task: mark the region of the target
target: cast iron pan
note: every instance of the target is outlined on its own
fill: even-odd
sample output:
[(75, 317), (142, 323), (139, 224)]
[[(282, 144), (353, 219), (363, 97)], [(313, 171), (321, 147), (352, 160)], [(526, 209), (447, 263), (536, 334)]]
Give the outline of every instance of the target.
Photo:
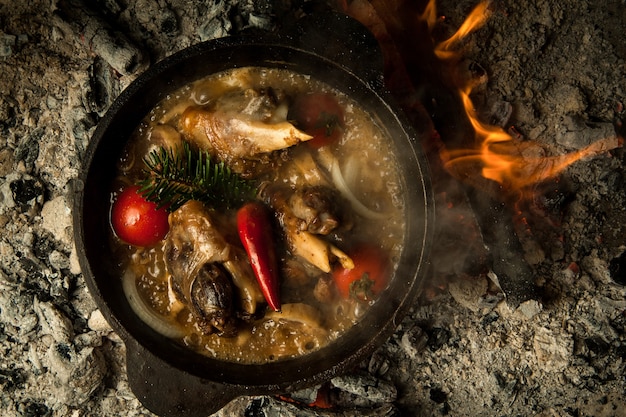
[[(148, 409), (161, 416), (206, 416), (215, 412), (237, 396), (285, 393), (322, 382), (351, 369), (388, 338), (416, 299), (426, 270), (427, 254), (432, 239), (433, 205), (428, 170), (418, 139), (406, 120), (383, 89), (381, 56), (376, 42), (364, 27), (346, 16), (324, 14), (301, 22), (282, 36), (244, 36), (220, 39), (192, 46), (151, 67), (122, 93), (98, 125), (86, 153), (83, 170), (77, 182), (74, 210), (74, 231), (79, 259), (88, 288), (102, 313), (125, 343), (127, 350), (127, 371), (131, 389)], [(115, 162), (131, 133), (152, 107), (169, 93), (194, 80), (231, 67), (260, 66), (284, 68), (318, 78), (354, 98), (387, 130), (397, 149), (404, 178), (407, 204), (409, 209), (405, 247), (390, 286), (356, 326), (330, 345), (316, 352), (299, 358), (261, 365), (245, 365), (215, 360), (190, 351), (155, 332), (134, 315), (123, 294), (120, 278), (114, 271), (108, 240), (109, 195)]]

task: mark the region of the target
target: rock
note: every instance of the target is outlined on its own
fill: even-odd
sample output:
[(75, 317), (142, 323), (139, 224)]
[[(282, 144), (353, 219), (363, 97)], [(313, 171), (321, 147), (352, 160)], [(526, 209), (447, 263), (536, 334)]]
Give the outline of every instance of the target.
[(12, 48), (16, 45), (16, 40), (18, 38), (14, 35), (6, 34), (0, 30), (0, 58), (4, 58), (10, 56), (13, 52)]
[(100, 311), (101, 310), (94, 310), (89, 317), (87, 323), (90, 329), (99, 332), (107, 332), (112, 330), (110, 326)]
[(99, 388), (106, 373), (106, 364), (102, 355), (99, 350), (91, 347), (85, 348), (77, 352), (71, 344), (65, 343), (54, 343), (49, 349), (46, 356), (50, 370), (55, 377), (58, 383), (59, 395), (57, 401), (73, 405), (79, 405), (85, 402), (95, 390)]
[(60, 196), (44, 203), (41, 213), (42, 219), (42, 227), (53, 235), (55, 239), (61, 242), (68, 247), (70, 247), (72, 240), (72, 213), (64, 196)]
[(382, 349), (378, 349), (371, 355), (370, 359), (367, 364), (367, 369), (370, 374), (374, 375), (379, 377), (385, 375), (389, 370), (391, 365), (388, 357), (383, 353)]
[(593, 123), (587, 122), (578, 117), (572, 116), (565, 116), (562, 121), (561, 128), (558, 132), (556, 138), (557, 143), (569, 149), (581, 149), (597, 141), (616, 136), (615, 128), (613, 124), (608, 122), (602, 123)]
[(75, 245), (73, 243), (72, 246), (71, 252), (69, 258), (69, 269), (70, 273), (77, 275), (77, 274), (81, 273), (81, 269), (79, 260)]
[(8, 209), (16, 209), (20, 212), (32, 215), (36, 213), (43, 202), (44, 194), (44, 186), (38, 179), (25, 173), (13, 172), (6, 177), (6, 181), (0, 186), (0, 214), (7, 212)]
[(497, 276), (491, 271), (486, 274), (482, 274), (476, 277), (462, 276), (449, 283), (448, 289), (453, 298), (462, 306), (474, 312), (481, 312), (485, 313), (491, 310), (501, 301), (506, 297), (500, 286)]
[(57, 343), (69, 343), (73, 338), (74, 331), (73, 333), (72, 323), (70, 319), (50, 302), (41, 302), (35, 297), (34, 309), (39, 319), (39, 323), (43, 334), (47, 334), (52, 336)]
[(546, 372), (554, 372), (561, 371), (567, 367), (572, 353), (574, 344), (571, 335), (568, 335), (560, 333), (556, 334), (552, 331), (543, 327), (541, 327), (536, 330), (533, 342), (533, 348), (539, 364)]
[(535, 300), (529, 300), (521, 303), (514, 313), (518, 314), (521, 318), (531, 319), (537, 315), (542, 309), (542, 304)]
[[(33, 297), (16, 291), (15, 288), (0, 286), (0, 305), (2, 308), (0, 318), (0, 322), (12, 326), (15, 330), (17, 335), (24, 335), (35, 329), (38, 323), (38, 318), (33, 309)], [(12, 333), (14, 329), (7, 329), (5, 326), (5, 331)]]
[(607, 284), (612, 282), (610, 269), (609, 268), (609, 263), (603, 259), (599, 257), (597, 251), (594, 250), (590, 255), (585, 257), (581, 262), (581, 266), (591, 277), (595, 281), (603, 284)]
[(0, 150), (0, 177), (4, 177), (11, 173), (13, 169), (14, 160), (13, 153), (10, 149), (6, 148)]
[(366, 399), (374, 403), (382, 403), (393, 402), (397, 397), (397, 390), (395, 386), (388, 382), (367, 374), (347, 374), (349, 375), (339, 376), (331, 379), (331, 384), (335, 387), (347, 392)]
[(71, 300), (71, 304), (74, 309), (82, 319), (87, 320), (97, 308), (97, 307), (86, 286), (82, 280), (74, 292)]
[(310, 404), (315, 402), (319, 390), (321, 386), (320, 385), (311, 387), (296, 391), (290, 394), (290, 398), (303, 404)]
[(208, 18), (205, 23), (198, 27), (198, 34), (203, 41), (222, 37), (227, 36), (232, 27), (232, 23), (228, 20), (219, 18)]
[(488, 286), (487, 278), (481, 275), (477, 277), (461, 278), (449, 283), (449, 291), (453, 298), (461, 305), (473, 311), (479, 311), (482, 297), (486, 294)]
[(428, 343), (429, 338), (425, 331), (419, 326), (415, 325), (404, 332), (401, 338), (400, 346), (409, 357), (413, 359), (417, 358), (419, 354), (421, 354), (426, 347)]
[(70, 260), (68, 256), (58, 250), (54, 250), (47, 256), (51, 266), (57, 270), (68, 270), (70, 267)]

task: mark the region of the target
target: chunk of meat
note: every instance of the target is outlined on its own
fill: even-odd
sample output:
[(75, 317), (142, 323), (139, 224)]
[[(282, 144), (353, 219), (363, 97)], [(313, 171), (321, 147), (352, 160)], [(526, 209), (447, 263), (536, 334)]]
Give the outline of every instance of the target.
[[(167, 236), (164, 249), (166, 266), (172, 277), (175, 289), (182, 299), (202, 321), (207, 322), (206, 312), (199, 309), (200, 303), (191, 295), (202, 296), (202, 289), (192, 289), (193, 285), (204, 285), (204, 283), (197, 284), (196, 280), (200, 273), (206, 266), (215, 264), (223, 274), (223, 277), (215, 278), (214, 282), (219, 282), (219, 289), (225, 287), (223, 278), (228, 280), (230, 284), (234, 284), (231, 309), (239, 308), (245, 316), (253, 315), (263, 297), (252, 270), (242, 249), (228, 243), (220, 229), (224, 227), (215, 220), (199, 201), (190, 201), (169, 215), (170, 230)], [(226, 305), (222, 303), (219, 308), (226, 309)], [(213, 298), (218, 300), (218, 295), (214, 293)], [(217, 289), (218, 284), (211, 284)]]
[(330, 242), (304, 229), (302, 225), (304, 221), (295, 215), (288, 201), (289, 197), (286, 190), (268, 185), (261, 192), (262, 197), (267, 200), (268, 204), (278, 213), (278, 219), (285, 233), (290, 250), (296, 255), (299, 256), (322, 271), (328, 273), (331, 269), (331, 263), (336, 260), (346, 269), (352, 269), (354, 265), (350, 257)]
[(253, 159), (259, 155), (287, 148), (303, 141), (309, 140), (313, 137), (306, 134), (287, 121), (268, 123), (240, 114), (196, 107), (190, 107), (183, 114), (181, 118), (181, 130), (186, 137), (201, 148), (211, 150), (218, 158), (228, 161), (234, 158), (246, 158)]
[(211, 217), (205, 207), (199, 201), (190, 201), (169, 215), (170, 231), (167, 236), (165, 246), (165, 257), (167, 268), (175, 278), (195, 275), (205, 263), (223, 262), (229, 259), (231, 247), (217, 228), (216, 223)]
[(326, 235), (341, 226), (345, 229), (349, 229), (352, 223), (348, 216), (341, 196), (338, 191), (325, 186), (315, 186), (296, 191), (289, 199), (289, 205), (294, 215), (303, 220), (303, 229), (311, 233), (316, 234)]

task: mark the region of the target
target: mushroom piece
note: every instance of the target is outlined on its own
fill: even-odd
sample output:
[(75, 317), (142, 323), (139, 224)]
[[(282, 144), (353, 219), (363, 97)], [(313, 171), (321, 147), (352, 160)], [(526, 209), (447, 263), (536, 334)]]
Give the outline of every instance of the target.
[(345, 269), (354, 269), (354, 263), (348, 255), (334, 245), (309, 232), (298, 230), (286, 223), (285, 230), (287, 236), (288, 242), (295, 254), (301, 257), (324, 272), (329, 273), (331, 270), (331, 260), (336, 258)]
[(265, 321), (268, 322), (280, 323), (280, 326), (275, 326), (273, 334), (273, 338), (276, 340), (277, 350), (285, 349), (288, 344), (292, 344), (298, 354), (304, 354), (320, 347), (328, 336), (328, 331), (324, 328), (320, 312), (314, 307), (305, 303), (288, 303), (282, 305), (281, 312), (272, 311), (265, 314)]
[(266, 319), (270, 319), (276, 321), (282, 321), (280, 320), (298, 322), (313, 328), (322, 329), (321, 313), (311, 305), (303, 303), (288, 303), (283, 305), (280, 312), (273, 311), (269, 311), (265, 316)]

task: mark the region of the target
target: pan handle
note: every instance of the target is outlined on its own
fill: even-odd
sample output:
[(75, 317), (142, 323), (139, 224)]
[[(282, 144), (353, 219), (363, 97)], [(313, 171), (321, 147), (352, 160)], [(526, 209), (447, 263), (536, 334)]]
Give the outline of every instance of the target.
[(130, 388), (142, 404), (150, 411), (161, 417), (206, 417), (213, 414), (222, 408), (232, 400), (242, 394), (241, 390), (236, 387), (203, 379), (173, 367), (155, 356), (145, 349), (131, 338), (125, 340), (126, 348), (127, 372)]
[(384, 87), (383, 71), (384, 67), (383, 57), (378, 42), (371, 32), (362, 24), (349, 16), (333, 11), (326, 11), (318, 13), (313, 13), (294, 22), (293, 26), (284, 29), (284, 39), (291, 45), (300, 49), (306, 50), (335, 62), (367, 83), (371, 89), (380, 90)]

